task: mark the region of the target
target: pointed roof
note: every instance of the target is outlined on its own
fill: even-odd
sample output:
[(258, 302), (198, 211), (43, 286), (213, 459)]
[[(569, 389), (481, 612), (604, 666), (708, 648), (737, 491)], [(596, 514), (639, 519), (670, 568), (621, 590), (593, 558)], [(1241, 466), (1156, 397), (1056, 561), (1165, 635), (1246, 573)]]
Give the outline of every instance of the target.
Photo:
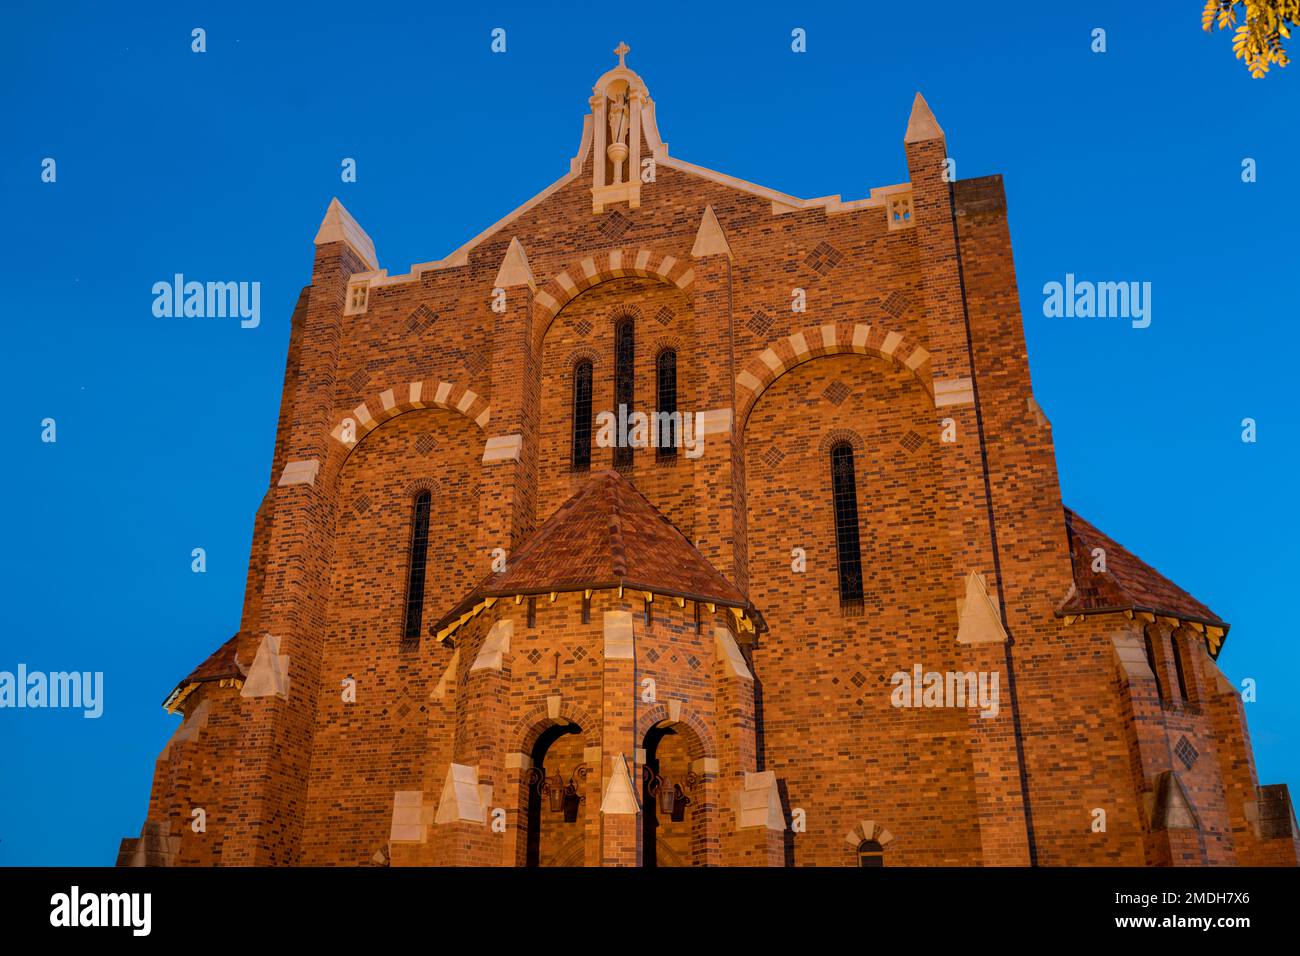
[[(1141, 611), (1180, 619), (1227, 630), (1229, 626), (1205, 605), (1066, 507), (1064, 511), (1070, 546), (1076, 593), (1067, 600), (1057, 613), (1096, 613), (1124, 610)], [(1106, 572), (1093, 572), (1093, 551), (1100, 547), (1105, 553)]]
[(914, 101), (904, 139), (905, 144), (943, 138), (944, 134), (935, 117), (921, 93), (917, 91)]
[(331, 200), (314, 241), (316, 246), (333, 242), (345, 242), (371, 270), (378, 270), (378, 261), (373, 242), (368, 235), (335, 197)]
[(629, 482), (615, 471), (600, 471), (593, 474), (508, 560), (507, 571), (490, 575), (431, 628), (434, 635), (487, 598), (620, 587), (740, 609), (753, 616), (762, 630), (761, 618), (744, 595), (706, 560), (688, 539)]
[(244, 679), (245, 671), (239, 663), (237, 654), (239, 634), (235, 634), (210, 655), (187, 676), (177, 684), (164, 702), (164, 706), (173, 712), (179, 704), (198, 684), (227, 679)]

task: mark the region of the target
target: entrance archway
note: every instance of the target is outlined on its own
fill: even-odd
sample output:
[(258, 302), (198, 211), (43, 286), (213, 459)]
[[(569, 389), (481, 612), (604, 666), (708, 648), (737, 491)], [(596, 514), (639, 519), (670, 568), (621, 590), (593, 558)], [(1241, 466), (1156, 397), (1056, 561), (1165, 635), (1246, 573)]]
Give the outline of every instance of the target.
[(532, 749), (532, 766), (527, 776), (527, 822), (526, 867), (581, 865), (581, 850), (585, 816), (585, 804), (588, 798), (586, 780), (593, 770), (584, 763), (584, 740), (581, 728), (573, 723), (551, 725), (539, 735)]
[(642, 866), (649, 867), (692, 865), (693, 857), (693, 827), (697, 821), (697, 814), (692, 812), (701, 805), (702, 783), (692, 770), (688, 741), (671, 726), (656, 726), (649, 728), (644, 740), (645, 760), (642, 777)]

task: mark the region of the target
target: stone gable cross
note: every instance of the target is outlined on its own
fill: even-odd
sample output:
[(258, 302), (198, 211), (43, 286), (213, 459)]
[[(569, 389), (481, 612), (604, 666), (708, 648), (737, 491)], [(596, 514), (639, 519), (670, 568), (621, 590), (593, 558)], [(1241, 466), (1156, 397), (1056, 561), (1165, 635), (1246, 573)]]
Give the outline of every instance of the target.
[(626, 54), (630, 52), (630, 48), (625, 42), (621, 42), (613, 51), (619, 58), (619, 68), (625, 68), (625, 64), (624, 59)]

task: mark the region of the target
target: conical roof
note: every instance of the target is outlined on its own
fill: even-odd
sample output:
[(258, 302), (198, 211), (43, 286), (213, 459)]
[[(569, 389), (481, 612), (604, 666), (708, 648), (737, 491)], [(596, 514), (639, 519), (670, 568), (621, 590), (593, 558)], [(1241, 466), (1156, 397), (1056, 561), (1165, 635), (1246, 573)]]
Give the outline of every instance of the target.
[(239, 633), (237, 633), (224, 643), (199, 665), (185, 678), (177, 684), (164, 702), (164, 706), (173, 709), (197, 684), (228, 679), (243, 679), (246, 668), (241, 666), (237, 654)]
[(621, 587), (741, 609), (757, 618), (754, 608), (738, 588), (717, 571), (678, 529), (628, 481), (615, 471), (601, 471), (594, 474), (510, 557), (506, 571), (490, 575), (432, 627), (435, 634), (487, 598)]
[[(1068, 508), (1064, 510), (1070, 545), (1076, 592), (1060, 609), (1067, 613), (1112, 611), (1122, 609), (1148, 612), (1187, 620), (1228, 630), (1229, 625), (1204, 604)], [(1105, 554), (1105, 572), (1092, 572), (1093, 551), (1099, 547)]]

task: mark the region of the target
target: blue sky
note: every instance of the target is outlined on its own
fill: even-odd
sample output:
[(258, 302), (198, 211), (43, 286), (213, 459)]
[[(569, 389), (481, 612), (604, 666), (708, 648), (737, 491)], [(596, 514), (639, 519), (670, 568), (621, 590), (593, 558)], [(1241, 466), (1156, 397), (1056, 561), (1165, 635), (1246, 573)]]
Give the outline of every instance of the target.
[[(0, 669), (104, 671), (105, 716), (85, 721), (78, 712), (0, 710), (0, 864), (111, 864), (120, 837), (139, 833), (155, 757), (177, 722), (158, 706), (172, 684), (237, 629), (254, 512), (267, 485), (292, 303), (311, 274), (312, 238), (331, 197), (337, 194), (374, 239), (382, 264), (395, 273), (444, 255), (563, 174), (578, 142), (587, 96), (621, 39), (656, 100), (660, 130), (675, 156), (797, 195), (856, 197), (907, 178), (901, 141), (914, 91), (922, 90), (946, 132), (959, 177), (1004, 175), (1035, 391), (1053, 426), (1065, 502), (1233, 622), (1221, 664), (1232, 680), (1257, 679), (1259, 700), (1247, 708), (1261, 782), (1300, 785), (1300, 703), (1287, 675), (1300, 674), (1300, 642), (1293, 637), (1298, 544), (1292, 493), (1300, 436), (1289, 393), (1296, 374), (1288, 348), (1298, 311), (1294, 274), (1299, 64), (1255, 82), (1231, 54), (1229, 36), (1201, 33), (1198, 3), (930, 3), (923, 18), (908, 4), (695, 4), (684, 21), (670, 4), (477, 4), (474, 12), (372, 2), (361, 5), (319, 2), (296, 14), (269, 4), (11, 4), (0, 39), (0, 194), (7, 388), (0, 493), (8, 506), (0, 568), (6, 614), (0, 629)], [(262, 325), (246, 331), (235, 321), (154, 319), (150, 287), (178, 272), (197, 278), (261, 282)], [(1042, 286), (1069, 271), (1082, 278), (1152, 282), (1152, 324), (1042, 317)], [(191, 548), (207, 549), (208, 573), (190, 573)], [(357, 159), (358, 182), (340, 183), (342, 157)], [(492, 28), (507, 30), (507, 54), (489, 52)], [(807, 30), (808, 53), (790, 52), (792, 28)], [(57, 444), (39, 441), (43, 418), (57, 419)], [(207, 29), (207, 53), (190, 52), (192, 28)], [(1242, 418), (1258, 420), (1258, 442), (1240, 441)], [(40, 182), (42, 158), (57, 160), (57, 183)], [(1091, 30), (1107, 30), (1107, 53), (1091, 53)], [(1241, 182), (1243, 158), (1257, 160), (1258, 182)]]

